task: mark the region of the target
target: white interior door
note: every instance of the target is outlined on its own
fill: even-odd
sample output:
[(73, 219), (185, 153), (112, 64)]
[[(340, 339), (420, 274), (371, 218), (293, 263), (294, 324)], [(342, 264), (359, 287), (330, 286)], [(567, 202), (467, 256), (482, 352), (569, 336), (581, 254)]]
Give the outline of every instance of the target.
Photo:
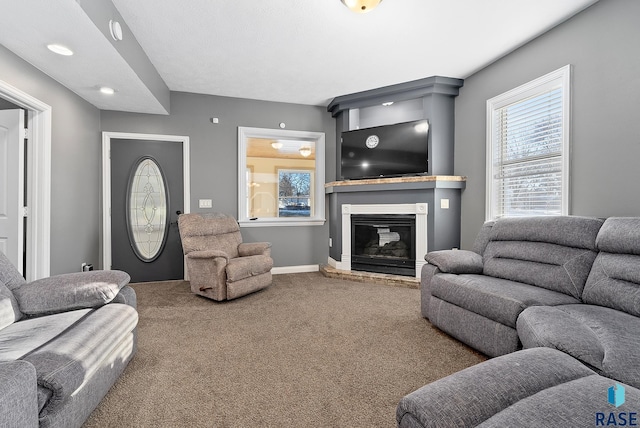
[(19, 109), (13, 110), (0, 110), (0, 249), (18, 269), (23, 274), (23, 243), (24, 225), (23, 221), (24, 193), (24, 139), (23, 135), (24, 125), (24, 111)]

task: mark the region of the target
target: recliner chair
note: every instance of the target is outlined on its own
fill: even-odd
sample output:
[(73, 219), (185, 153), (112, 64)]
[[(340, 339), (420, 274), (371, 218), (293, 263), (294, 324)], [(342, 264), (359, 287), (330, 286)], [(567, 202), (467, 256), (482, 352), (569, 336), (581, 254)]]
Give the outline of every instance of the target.
[(254, 243), (243, 243), (239, 226), (235, 218), (221, 213), (212, 214), (183, 214), (179, 216), (178, 223), (191, 290), (196, 294), (218, 301), (235, 299), (266, 287), (272, 283), (271, 269), (274, 263), (270, 255), (272, 245), (266, 242)]

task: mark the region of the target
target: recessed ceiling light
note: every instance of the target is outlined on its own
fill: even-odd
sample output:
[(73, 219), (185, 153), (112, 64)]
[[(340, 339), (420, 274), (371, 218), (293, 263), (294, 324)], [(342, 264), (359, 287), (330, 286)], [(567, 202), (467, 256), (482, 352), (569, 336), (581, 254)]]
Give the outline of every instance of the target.
[(385, 102), (381, 104), (384, 106), (390, 106), (394, 104), (394, 102), (392, 101), (388, 102)]
[(100, 87), (100, 92), (107, 95), (112, 95), (116, 92), (115, 91), (113, 88), (102, 86), (104, 87)]
[(60, 55), (69, 56), (73, 55), (73, 51), (71, 50), (65, 46), (57, 44), (50, 44), (46, 46), (49, 50), (55, 53)]

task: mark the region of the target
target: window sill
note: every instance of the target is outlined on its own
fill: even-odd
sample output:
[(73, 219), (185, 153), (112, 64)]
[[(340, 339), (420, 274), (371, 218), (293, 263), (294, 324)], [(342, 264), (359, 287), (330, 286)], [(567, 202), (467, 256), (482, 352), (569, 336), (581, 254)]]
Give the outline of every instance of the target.
[(285, 226), (321, 226), (325, 224), (326, 220), (324, 219), (303, 219), (299, 220), (283, 219), (268, 219), (264, 219), (250, 220), (240, 220), (239, 223), (241, 227), (262, 227)]

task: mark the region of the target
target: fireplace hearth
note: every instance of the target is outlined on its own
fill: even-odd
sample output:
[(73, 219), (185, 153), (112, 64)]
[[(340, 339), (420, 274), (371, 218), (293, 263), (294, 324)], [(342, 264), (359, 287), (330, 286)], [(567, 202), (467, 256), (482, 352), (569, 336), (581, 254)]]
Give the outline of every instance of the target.
[(415, 276), (415, 214), (387, 214), (385, 215), (351, 215), (351, 269), (364, 271), (412, 276)]

